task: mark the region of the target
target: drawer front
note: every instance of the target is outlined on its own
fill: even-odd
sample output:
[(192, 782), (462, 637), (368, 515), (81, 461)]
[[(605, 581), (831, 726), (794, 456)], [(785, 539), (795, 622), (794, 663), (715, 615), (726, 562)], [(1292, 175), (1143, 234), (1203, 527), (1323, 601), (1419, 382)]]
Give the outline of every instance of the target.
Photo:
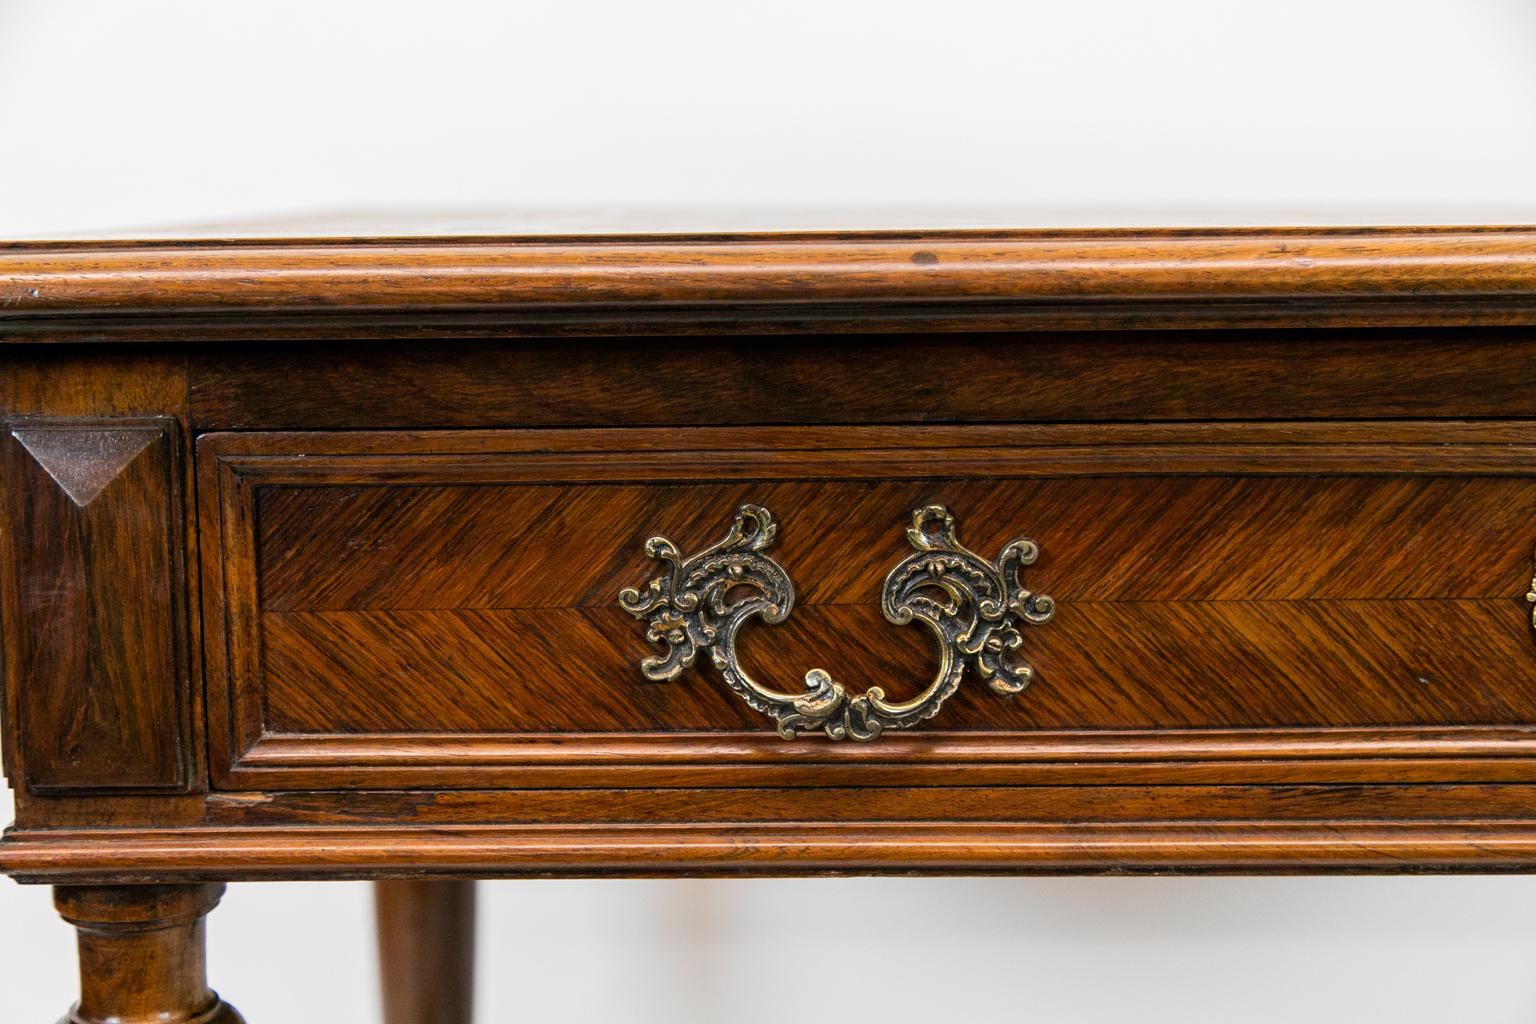
[[(1536, 430), (1517, 424), (1300, 424), (1004, 428), (928, 427), (208, 434), (198, 444), (210, 735), (216, 784), (224, 788), (592, 786), (794, 786), (1056, 783), (1496, 782), (1536, 780), (1536, 643), (1528, 603), (1536, 528)], [(743, 505), (767, 509), (777, 525), (770, 544), (736, 546), (793, 581), (793, 605), (782, 623), (745, 620), (731, 648), (702, 646), (668, 679), (648, 679), (641, 662), (667, 653), (669, 638), (621, 606), (620, 591), (670, 577), (646, 540), (664, 534), (686, 558), (722, 541)], [(908, 532), (915, 509), (947, 507), (965, 550), (1055, 603), (995, 625), (1005, 676), (967, 636), (887, 620), (881, 590), (894, 566), (925, 568)], [(809, 669), (824, 669), (846, 690), (841, 711), (781, 739), (769, 714), (727, 685), (732, 670), (774, 693), (801, 693)], [(964, 670), (952, 695), (864, 743), (823, 726), (876, 685), (891, 706), (924, 698), (949, 656)], [(1039, 558), (1018, 572), (999, 554), (1021, 536), (1038, 543)]]

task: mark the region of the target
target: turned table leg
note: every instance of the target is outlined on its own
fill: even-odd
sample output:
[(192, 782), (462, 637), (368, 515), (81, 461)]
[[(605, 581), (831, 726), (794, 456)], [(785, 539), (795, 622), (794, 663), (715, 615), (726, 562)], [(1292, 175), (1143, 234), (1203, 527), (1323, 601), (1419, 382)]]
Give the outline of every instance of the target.
[(445, 881), (388, 881), (376, 883), (375, 895), (382, 989), (385, 1024), (470, 1024), (473, 998), (475, 905), (474, 881)]
[(82, 997), (59, 1024), (244, 1024), (240, 1015), (209, 989), (206, 981), (204, 916), (217, 904), (225, 886), (221, 884), (55, 887), (55, 904), (63, 918), (77, 929)]

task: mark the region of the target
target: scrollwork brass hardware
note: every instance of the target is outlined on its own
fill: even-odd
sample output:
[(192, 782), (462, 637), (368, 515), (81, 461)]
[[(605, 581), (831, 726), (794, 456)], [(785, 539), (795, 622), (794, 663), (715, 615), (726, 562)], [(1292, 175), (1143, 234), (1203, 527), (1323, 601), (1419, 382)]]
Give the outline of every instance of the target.
[(1536, 628), (1536, 572), (1533, 572), (1533, 577), (1527, 593), (1525, 596), (1526, 601), (1533, 605), (1531, 617), (1533, 628)]
[(744, 504), (722, 542), (690, 557), (664, 536), (650, 537), (644, 551), (670, 567), (643, 590), (625, 588), (619, 598), (622, 608), (648, 623), (647, 638), (667, 650), (640, 662), (645, 677), (658, 681), (673, 680), (705, 650), (728, 684), (749, 706), (772, 717), (782, 738), (794, 739), (800, 729), (823, 729), (831, 739), (873, 740), (886, 730), (906, 728), (933, 716), (958, 686), (968, 665), (998, 695), (1010, 696), (1023, 690), (1033, 678), (1033, 669), (1015, 657), (1023, 641), (1017, 626), (1045, 624), (1055, 611), (1052, 599), (1023, 588), (1019, 570), (1035, 562), (1040, 550), (1032, 540), (1018, 539), (1005, 546), (994, 564), (959, 544), (954, 517), (940, 504), (915, 509), (906, 535), (915, 550), (886, 575), (880, 604), (887, 621), (900, 625), (918, 621), (932, 629), (939, 643), (940, 663), (933, 681), (915, 699), (890, 702), (879, 685), (853, 696), (821, 668), (806, 673), (804, 693), (775, 690), (752, 679), (738, 661), (736, 641), (741, 626), (755, 616), (772, 625), (787, 620), (794, 602), (794, 586), (783, 568), (766, 554), (778, 531), (773, 516), (762, 506)]

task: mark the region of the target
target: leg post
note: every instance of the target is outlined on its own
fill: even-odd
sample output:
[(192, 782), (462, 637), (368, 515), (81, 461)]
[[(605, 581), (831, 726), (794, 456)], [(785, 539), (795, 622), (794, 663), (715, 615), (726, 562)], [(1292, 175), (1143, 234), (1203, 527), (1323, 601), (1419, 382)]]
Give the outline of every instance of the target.
[(412, 881), (381, 881), (374, 886), (385, 1024), (471, 1024), (473, 994), (475, 907), (475, 883), (471, 881)]
[(82, 997), (59, 1024), (243, 1024), (241, 1016), (207, 987), (204, 916), (217, 904), (225, 886), (221, 884), (55, 887), (55, 903), (62, 917), (77, 929)]

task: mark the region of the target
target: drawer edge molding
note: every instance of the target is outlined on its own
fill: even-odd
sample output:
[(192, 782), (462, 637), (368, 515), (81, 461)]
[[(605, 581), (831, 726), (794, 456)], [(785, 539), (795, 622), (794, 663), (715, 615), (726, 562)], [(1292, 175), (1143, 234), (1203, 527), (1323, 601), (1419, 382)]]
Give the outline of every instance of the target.
[(1472, 726), (1433, 730), (1418, 728), (989, 733), (915, 732), (887, 735), (875, 746), (816, 743), (786, 745), (774, 733), (497, 735), (429, 734), (266, 734), (226, 774), (223, 785), (235, 791), (314, 788), (407, 789), (667, 787), (748, 788), (755, 786), (1032, 785), (1168, 784), (1197, 781), (1238, 785), (1323, 783), (1368, 785), (1420, 778), (1469, 783), (1536, 783), (1536, 729), (1505, 726)]

